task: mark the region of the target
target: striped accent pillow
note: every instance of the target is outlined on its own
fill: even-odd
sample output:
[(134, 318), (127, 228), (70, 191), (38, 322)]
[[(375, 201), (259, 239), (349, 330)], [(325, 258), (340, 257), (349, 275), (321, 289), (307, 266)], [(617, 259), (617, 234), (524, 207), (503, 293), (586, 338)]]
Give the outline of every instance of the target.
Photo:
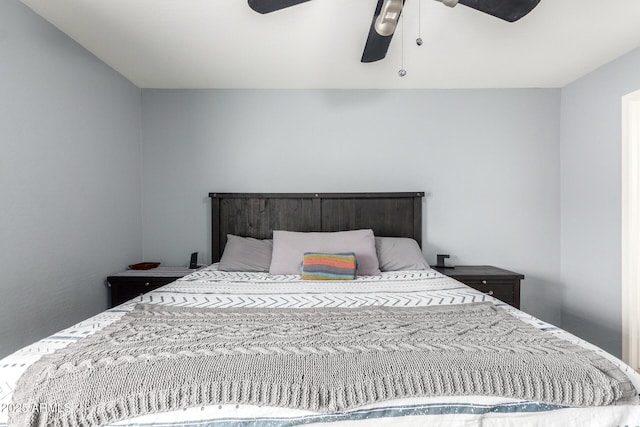
[(357, 271), (357, 265), (355, 253), (340, 253), (334, 254), (312, 253), (304, 253), (302, 268), (302, 280), (351, 280), (355, 279)]

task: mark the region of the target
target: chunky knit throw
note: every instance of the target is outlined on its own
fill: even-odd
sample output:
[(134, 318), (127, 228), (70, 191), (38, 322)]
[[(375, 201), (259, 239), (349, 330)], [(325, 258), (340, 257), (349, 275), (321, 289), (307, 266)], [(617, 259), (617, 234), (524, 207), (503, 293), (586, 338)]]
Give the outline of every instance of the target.
[(323, 412), (339, 411), (382, 400), (415, 396), (458, 395), (492, 395), (574, 406), (605, 405), (626, 402), (637, 393), (623, 373), (601, 356), (536, 329), (487, 303), (414, 308), (370, 307), (346, 309), (218, 309), (178, 308), (156, 305), (140, 305), (120, 320), (93, 335), (41, 359), (26, 371), (15, 390), (10, 426), (63, 426), (100, 425), (149, 413), (210, 404), (234, 403), (291, 407)]

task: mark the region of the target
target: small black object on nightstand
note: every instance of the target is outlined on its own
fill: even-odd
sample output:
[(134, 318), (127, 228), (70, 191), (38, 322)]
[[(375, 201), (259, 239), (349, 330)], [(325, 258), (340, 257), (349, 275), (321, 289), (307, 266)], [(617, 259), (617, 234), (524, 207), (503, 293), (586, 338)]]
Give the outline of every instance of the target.
[(450, 255), (446, 254), (437, 254), (437, 260), (436, 267), (441, 268), (446, 268), (445, 261), (446, 259), (450, 258)]
[(189, 269), (197, 269), (198, 267), (197, 262), (198, 256), (198, 252), (195, 252), (191, 254), (190, 260)]

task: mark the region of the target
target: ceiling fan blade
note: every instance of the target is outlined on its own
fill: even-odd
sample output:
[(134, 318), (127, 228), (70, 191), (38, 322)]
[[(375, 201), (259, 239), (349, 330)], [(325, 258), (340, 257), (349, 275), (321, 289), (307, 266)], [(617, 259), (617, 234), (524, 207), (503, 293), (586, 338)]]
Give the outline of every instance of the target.
[(248, 0), (248, 4), (253, 10), (262, 14), (268, 13), (285, 8), (291, 7), (304, 2), (311, 1), (309, 0)]
[(393, 36), (380, 36), (375, 30), (372, 24), (365, 46), (361, 60), (364, 63), (368, 63), (378, 61), (384, 58), (388, 50), (392, 37)]
[(539, 4), (540, 0), (459, 0), (458, 2), (466, 6), (491, 15), (500, 19), (510, 22), (516, 21), (529, 13)]
[(361, 62), (366, 63), (374, 62), (383, 59), (386, 55), (405, 0), (378, 0), (377, 6), (374, 13), (368, 36), (362, 56)]

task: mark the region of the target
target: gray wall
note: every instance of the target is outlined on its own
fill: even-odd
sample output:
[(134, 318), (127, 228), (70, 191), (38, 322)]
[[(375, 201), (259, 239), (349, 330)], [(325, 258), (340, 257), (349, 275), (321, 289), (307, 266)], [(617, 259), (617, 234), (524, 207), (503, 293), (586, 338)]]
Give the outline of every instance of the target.
[(39, 17), (17, 0), (1, 0), (0, 5), (0, 357), (107, 308), (105, 277), (126, 267), (129, 262), (141, 260), (141, 162), (139, 138), (140, 114), (140, 90)]
[(523, 309), (546, 320), (560, 323), (559, 281), (559, 90), (417, 90), (413, 91), (301, 90), (142, 90), (142, 134), (144, 166), (143, 187), (143, 258), (184, 266), (191, 251), (201, 251), (200, 261), (209, 261), (210, 227), (208, 192), (426, 191), (425, 214), (426, 254), (433, 263), (436, 253), (451, 253), (459, 264), (492, 264), (523, 273)]
[(630, 53), (563, 88), (561, 96), (561, 181), (561, 237), (562, 327), (596, 344), (617, 355), (621, 354), (621, 97), (640, 88), (640, 48)]

